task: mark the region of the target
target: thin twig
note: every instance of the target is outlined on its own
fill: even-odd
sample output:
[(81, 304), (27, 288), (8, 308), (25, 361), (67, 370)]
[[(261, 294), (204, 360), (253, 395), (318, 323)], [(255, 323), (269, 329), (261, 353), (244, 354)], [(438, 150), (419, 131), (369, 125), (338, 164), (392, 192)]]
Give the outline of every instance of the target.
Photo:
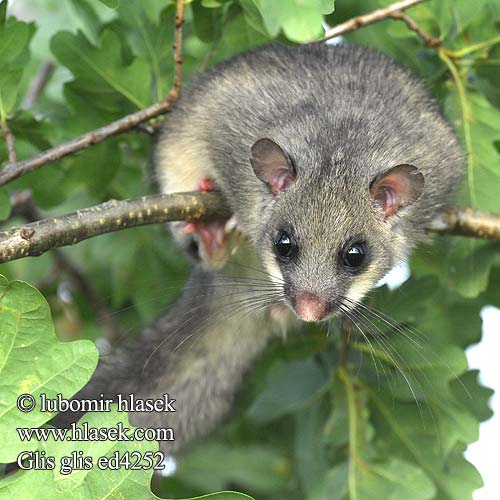
[[(111, 200), (100, 205), (57, 217), (38, 221), (34, 223), (0, 232), (0, 263), (30, 256), (36, 256), (54, 248), (74, 244), (92, 237), (132, 227), (175, 221), (229, 218), (231, 214), (221, 195), (216, 192), (192, 192), (164, 195), (155, 195), (121, 201)], [(500, 242), (500, 214), (476, 211), (466, 208), (451, 208), (438, 217), (428, 228), (432, 231), (443, 234), (453, 234), (488, 239)]]
[(0, 120), (0, 124), (2, 132), (3, 137), (6, 142), (7, 146), (9, 162), (17, 162), (17, 157), (15, 147), (15, 139), (13, 134), (8, 125), (7, 120)]
[(401, 11), (391, 12), (390, 17), (394, 19), (403, 21), (410, 30), (415, 32), (423, 41), (425, 46), (431, 48), (437, 47), (442, 44), (443, 39), (439, 37), (433, 37), (427, 33), (409, 16)]
[(139, 124), (166, 112), (170, 107), (173, 101), (165, 100), (152, 105), (91, 132), (82, 135), (67, 142), (38, 154), (29, 159), (17, 162), (8, 163), (0, 173), (0, 186), (4, 185), (18, 178), (36, 170), (48, 164), (61, 159), (69, 155), (100, 143), (109, 138), (128, 131), (135, 127)]
[[(57, 270), (51, 272), (52, 275), (59, 274), (57, 271), (65, 273), (68, 277), (70, 282), (80, 291), (94, 311), (96, 319), (102, 330), (104, 337), (112, 344), (117, 343), (121, 337), (121, 333), (110, 310), (77, 264), (72, 261), (60, 248), (55, 248), (51, 251)], [(28, 222), (33, 223), (42, 219), (42, 214), (35, 204), (30, 190), (22, 190), (10, 194), (11, 213), (11, 217), (20, 217), (24, 219)]]
[(38, 101), (54, 72), (55, 68), (54, 62), (46, 61), (40, 67), (34, 78), (30, 83), (28, 90), (21, 104), (21, 108), (26, 109), (32, 108)]
[(100, 143), (109, 138), (132, 130), (140, 124), (167, 112), (179, 95), (182, 75), (182, 32), (184, 0), (177, 0), (175, 47), (174, 58), (175, 62), (174, 79), (173, 85), (165, 99), (139, 111), (135, 112), (107, 125), (40, 153), (26, 160), (17, 162), (9, 158), (9, 162), (0, 173), (0, 187), (45, 165), (61, 159), (69, 155)]
[(175, 99), (179, 98), (182, 81), (182, 68), (183, 64), (182, 45), (182, 26), (184, 23), (184, 0), (178, 0), (176, 6), (175, 29), (175, 38), (173, 46), (175, 66), (174, 71), (174, 78), (173, 87), (171, 92), (175, 92)]
[(404, 0), (395, 3), (383, 8), (378, 9), (370, 13), (355, 17), (328, 30), (325, 34), (324, 39), (330, 39), (356, 30), (362, 27), (391, 17), (391, 13), (403, 11), (426, 0)]
[(492, 240), (500, 242), (500, 214), (476, 211), (470, 208), (465, 208), (451, 207), (435, 219), (430, 226), (431, 230), (438, 233), (473, 237)]

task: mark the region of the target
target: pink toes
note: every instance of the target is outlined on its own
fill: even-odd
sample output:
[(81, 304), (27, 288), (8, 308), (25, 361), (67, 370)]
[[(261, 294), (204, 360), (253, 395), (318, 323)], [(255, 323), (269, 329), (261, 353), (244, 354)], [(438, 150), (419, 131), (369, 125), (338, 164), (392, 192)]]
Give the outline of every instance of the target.
[(217, 189), (217, 187), (214, 181), (208, 178), (202, 178), (198, 181), (196, 189), (200, 191), (213, 191)]

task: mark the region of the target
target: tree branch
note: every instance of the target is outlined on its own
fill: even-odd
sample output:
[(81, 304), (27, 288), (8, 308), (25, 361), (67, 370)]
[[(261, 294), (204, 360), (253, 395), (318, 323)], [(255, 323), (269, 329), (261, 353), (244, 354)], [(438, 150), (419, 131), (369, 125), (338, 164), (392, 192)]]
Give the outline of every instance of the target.
[[(184, 0), (177, 0), (175, 41), (174, 46), (174, 58), (175, 62), (174, 81), (172, 88), (165, 99), (149, 107), (122, 118), (98, 129), (87, 133), (60, 145), (40, 153), (28, 159), (17, 162), (9, 161), (0, 173), (0, 187), (20, 177), (36, 170), (47, 164), (57, 161), (69, 155), (100, 143), (109, 138), (135, 129), (146, 121), (159, 116), (167, 112), (174, 101), (178, 98), (181, 85), (182, 71), (182, 25), (184, 21)], [(375, 10), (371, 13), (351, 19), (327, 31), (324, 39), (332, 38), (357, 29), (369, 24), (389, 18), (392, 13), (404, 10), (426, 0), (402, 0), (382, 9)], [(141, 131), (151, 134), (151, 128), (142, 126)]]
[(28, 90), (21, 104), (21, 108), (29, 109), (37, 103), (45, 88), (54, 73), (55, 67), (54, 63), (50, 61), (45, 61), (40, 67), (36, 75), (30, 83)]
[(439, 47), (444, 39), (440, 38), (433, 37), (424, 31), (422, 29), (411, 17), (405, 14), (401, 11), (391, 12), (390, 17), (396, 20), (400, 20), (404, 22), (410, 30), (415, 32), (423, 41), (425, 46), (431, 48)]
[(177, 10), (176, 14), (174, 54), (175, 65), (173, 86), (165, 99), (139, 111), (135, 112), (107, 125), (73, 139), (60, 145), (42, 152), (26, 160), (17, 162), (11, 158), (0, 173), (0, 187), (45, 165), (61, 159), (69, 155), (100, 143), (109, 138), (129, 131), (146, 121), (166, 113), (178, 97), (180, 92), (182, 73), (182, 26), (184, 19), (183, 15), (184, 0), (177, 0)]
[(175, 94), (175, 98), (179, 97), (182, 81), (182, 67), (183, 63), (182, 48), (182, 26), (184, 23), (184, 0), (178, 0), (176, 5), (175, 28), (175, 38), (173, 46), (175, 66), (174, 73), (174, 81), (172, 90)]
[(218, 193), (202, 193), (196, 192), (167, 195), (156, 195), (120, 201), (112, 200), (96, 206), (80, 210), (58, 217), (46, 219), (19, 227), (0, 232), (0, 263), (30, 256), (38, 256), (51, 249), (76, 243), (95, 236), (128, 228), (150, 224), (181, 220), (198, 220), (210, 218), (228, 218), (230, 214)]
[[(50, 218), (0, 232), (0, 263), (30, 256), (38, 256), (49, 250), (62, 246), (71, 245), (95, 236), (132, 227), (175, 221), (229, 218), (231, 214), (221, 195), (215, 192), (193, 192), (165, 195), (155, 195), (121, 201), (111, 200), (100, 205), (84, 209), (54, 218)], [(437, 233), (476, 237), (500, 242), (500, 214), (489, 213), (454, 207), (445, 212), (430, 225), (429, 229)]]
[(465, 208), (451, 207), (435, 219), (432, 223), (429, 229), (440, 234), (447, 234), (473, 237), (492, 240), (500, 242), (500, 214), (476, 211), (470, 208)]
[(3, 137), (7, 144), (8, 156), (10, 162), (16, 162), (17, 158), (15, 147), (15, 141), (14, 136), (10, 129), (6, 120), (0, 120), (0, 125), (2, 132)]
[(325, 34), (325, 39), (327, 40), (356, 30), (362, 27), (391, 17), (392, 14), (396, 12), (401, 12), (426, 0), (403, 0), (382, 8), (378, 9), (370, 13), (355, 17), (328, 30)]

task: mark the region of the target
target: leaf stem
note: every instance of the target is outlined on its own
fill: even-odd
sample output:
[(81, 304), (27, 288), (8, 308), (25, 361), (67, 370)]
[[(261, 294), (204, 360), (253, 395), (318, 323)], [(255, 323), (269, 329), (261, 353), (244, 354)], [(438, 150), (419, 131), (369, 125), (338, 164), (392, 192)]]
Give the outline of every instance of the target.
[(452, 58), (461, 58), (474, 52), (489, 48), (494, 45), (500, 42), (500, 34), (488, 40), (453, 51), (454, 50), (446, 50), (448, 56)]
[(467, 178), (470, 201), (473, 208), (477, 205), (474, 188), (474, 160), (472, 144), (471, 128), (470, 124), (471, 120), (471, 112), (464, 83), (454, 62), (448, 50), (442, 48), (438, 48), (438, 54), (440, 58), (447, 66), (452, 76), (456, 86), (459, 98), (462, 117), (464, 138), (465, 145), (467, 156)]
[(8, 125), (7, 121), (4, 117), (4, 113), (2, 111), (0, 119), (0, 125), (4, 139), (7, 145), (8, 154), (9, 162), (17, 162), (17, 156), (15, 146), (15, 140), (14, 135), (10, 129)]
[(339, 378), (343, 384), (346, 392), (348, 405), (349, 435), (349, 456), (348, 479), (348, 485), (350, 500), (357, 500), (356, 481), (356, 465), (358, 460), (357, 453), (357, 433), (358, 427), (354, 389), (350, 376), (345, 367), (341, 366), (338, 371)]

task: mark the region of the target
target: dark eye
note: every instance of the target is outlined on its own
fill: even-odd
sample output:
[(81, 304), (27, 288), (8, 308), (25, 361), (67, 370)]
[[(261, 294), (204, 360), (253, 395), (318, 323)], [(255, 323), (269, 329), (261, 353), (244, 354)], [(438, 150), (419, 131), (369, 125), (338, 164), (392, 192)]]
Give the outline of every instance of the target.
[(283, 259), (290, 259), (295, 253), (297, 248), (296, 244), (293, 239), (288, 233), (284, 231), (280, 231), (277, 235), (274, 241), (274, 245), (275, 251), (278, 256)]
[(345, 266), (351, 268), (356, 268), (360, 267), (363, 263), (365, 259), (366, 254), (364, 245), (361, 243), (355, 243), (351, 245), (346, 251), (343, 258)]

